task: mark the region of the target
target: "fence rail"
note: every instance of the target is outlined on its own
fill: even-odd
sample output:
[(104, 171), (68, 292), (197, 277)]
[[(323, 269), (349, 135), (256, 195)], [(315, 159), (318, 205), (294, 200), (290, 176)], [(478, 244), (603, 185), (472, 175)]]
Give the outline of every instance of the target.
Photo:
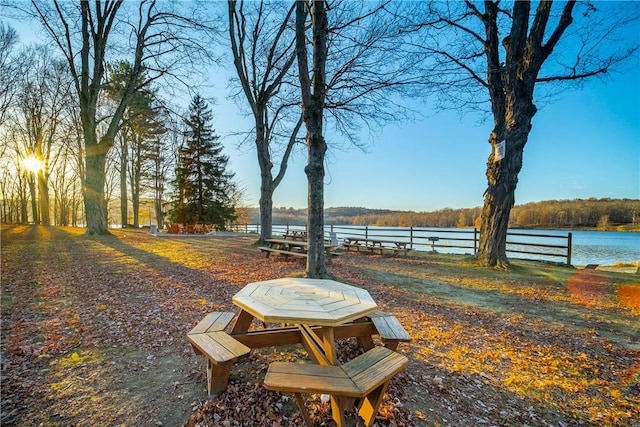
[[(471, 253), (475, 255), (478, 250), (480, 235), (479, 229), (450, 229), (415, 227), (344, 226), (326, 225), (324, 231), (326, 239), (336, 238), (339, 242), (348, 237), (377, 238), (408, 243), (411, 249), (425, 251), (429, 250), (434, 251), (439, 250), (451, 253)], [(558, 234), (529, 233), (518, 231), (507, 231), (506, 253), (510, 254), (516, 254), (516, 257), (525, 259), (562, 260), (567, 266), (571, 266), (572, 240), (572, 233)], [(305, 230), (307, 227), (285, 224), (273, 224), (272, 229), (272, 234), (284, 234), (292, 230)], [(231, 227), (234, 231), (260, 233), (260, 224), (236, 224)]]

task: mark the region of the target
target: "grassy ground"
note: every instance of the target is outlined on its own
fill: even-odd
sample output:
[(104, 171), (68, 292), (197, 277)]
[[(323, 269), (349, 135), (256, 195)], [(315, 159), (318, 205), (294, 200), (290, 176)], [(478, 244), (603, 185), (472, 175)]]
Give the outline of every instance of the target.
[[(264, 259), (249, 237), (156, 237), (141, 231), (115, 230), (112, 237), (84, 238), (82, 229), (2, 226), (2, 426), (92, 426), (96, 425), (153, 426), (203, 425), (300, 426), (301, 419), (290, 397), (263, 390), (261, 383), (269, 361), (306, 359), (301, 346), (254, 351), (247, 360), (233, 366), (230, 388), (212, 400), (206, 397), (202, 357), (194, 355), (184, 335), (210, 310), (235, 310), (230, 298), (248, 282), (304, 274), (303, 260)], [(377, 423), (382, 426), (481, 425), (545, 426), (550, 425), (640, 425), (640, 275), (576, 269), (516, 260), (510, 273), (479, 269), (469, 257), (415, 252), (407, 257), (346, 254), (335, 260), (329, 271), (338, 279), (367, 289), (384, 310), (395, 314), (411, 334), (413, 342), (398, 349), (410, 358), (410, 367), (392, 381)], [(314, 395), (308, 401), (317, 425), (332, 425), (328, 407)], [(345, 359), (358, 351), (354, 343), (347, 339), (339, 345)]]

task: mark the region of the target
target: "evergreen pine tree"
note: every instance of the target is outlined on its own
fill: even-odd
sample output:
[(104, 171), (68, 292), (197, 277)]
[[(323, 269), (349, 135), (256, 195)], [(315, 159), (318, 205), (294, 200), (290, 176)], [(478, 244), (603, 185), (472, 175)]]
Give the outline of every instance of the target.
[(206, 102), (202, 97), (196, 94), (189, 107), (189, 117), (184, 119), (186, 127), (184, 144), (179, 149), (178, 162), (176, 174), (174, 206), (169, 215), (173, 222), (194, 224), (198, 223), (211, 224), (215, 225), (217, 229), (224, 229), (227, 223), (235, 219), (234, 213), (235, 209), (231, 196), (235, 188), (233, 181), (234, 174), (227, 171), (228, 157), (221, 152), (223, 148), (219, 136), (215, 134), (211, 124), (213, 115)]

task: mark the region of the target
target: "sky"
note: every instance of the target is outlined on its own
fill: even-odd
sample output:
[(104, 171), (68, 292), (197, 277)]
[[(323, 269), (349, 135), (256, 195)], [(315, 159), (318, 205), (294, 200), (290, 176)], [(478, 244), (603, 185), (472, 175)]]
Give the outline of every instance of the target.
[[(352, 206), (396, 210), (431, 211), (447, 208), (469, 208), (482, 206), (487, 185), (486, 165), (491, 149), (488, 138), (492, 128), (492, 118), (482, 121), (477, 115), (448, 110), (440, 111), (425, 110), (425, 118), (417, 121), (389, 125), (372, 138), (367, 134), (362, 135), (362, 141), (370, 144), (366, 152), (356, 148), (344, 151), (331, 146), (335, 143), (344, 146), (340, 138), (333, 135), (325, 136), (329, 147), (325, 164), (325, 207)], [(515, 194), (516, 204), (556, 199), (615, 198), (640, 199), (640, 68), (638, 61), (622, 73), (608, 75), (603, 79), (588, 80), (581, 88), (559, 93), (550, 103), (534, 100), (538, 108), (524, 153), (523, 164)], [(255, 150), (248, 146), (238, 149), (233, 136), (227, 136), (226, 150), (240, 185), (245, 189), (245, 201), (248, 206), (258, 206), (260, 181)], [(300, 208), (307, 207), (307, 182), (304, 170), (307, 152), (299, 152), (290, 162), (286, 177), (274, 193), (274, 206)], [(219, 95), (214, 111), (222, 119), (214, 125), (223, 136), (239, 129), (252, 127), (251, 121), (243, 120), (235, 105)], [(640, 33), (640, 22), (628, 34), (637, 38)]]
[[(469, 208), (481, 206), (487, 183), (485, 175), (487, 159), (491, 149), (487, 141), (492, 127), (490, 118), (482, 123), (476, 115), (447, 110), (439, 111), (425, 110), (425, 119), (388, 125), (377, 135), (363, 134), (360, 139), (368, 145), (366, 152), (357, 148), (335, 149), (334, 144), (345, 146), (334, 134), (325, 136), (329, 147), (325, 164), (325, 207), (354, 206), (379, 209), (430, 211), (447, 208)], [(611, 75), (604, 80), (591, 80), (580, 89), (562, 93), (551, 104), (536, 103), (538, 109), (524, 154), (523, 165), (516, 192), (516, 204), (555, 199), (598, 198), (625, 198), (640, 199), (640, 69), (637, 64), (623, 73)], [(229, 169), (235, 173), (236, 181), (244, 191), (244, 205), (257, 208), (260, 195), (260, 178), (255, 149), (251, 144), (239, 146), (240, 139), (235, 133), (252, 129), (252, 121), (243, 114), (235, 103), (228, 99), (227, 76), (223, 70), (211, 70), (211, 81), (218, 82), (206, 96), (215, 97), (213, 127), (222, 138), (229, 160)], [(274, 207), (306, 208), (307, 203), (306, 152), (300, 150), (291, 157), (286, 176), (274, 194)], [(12, 21), (27, 42), (35, 39), (33, 32)]]
[[(356, 148), (347, 151), (332, 149), (330, 136), (326, 162), (325, 207), (352, 206), (397, 210), (430, 211), (446, 208), (467, 208), (482, 206), (484, 192), (487, 186), (486, 164), (491, 148), (487, 141), (492, 128), (492, 119), (482, 122), (473, 113), (461, 116), (456, 111), (442, 111), (420, 121), (388, 125), (380, 134), (375, 136), (366, 152)], [(620, 75), (612, 76), (609, 81), (594, 80), (579, 90), (566, 93), (550, 105), (539, 105), (524, 153), (523, 165), (516, 192), (516, 204), (555, 199), (598, 198), (625, 198), (640, 199), (640, 69), (636, 68)], [(255, 150), (246, 147), (239, 149), (232, 143), (226, 143), (226, 153), (231, 157), (230, 166), (245, 191), (245, 200), (248, 206), (258, 206), (260, 181)], [(285, 178), (274, 193), (274, 206), (304, 208), (307, 202), (307, 181), (304, 172), (306, 153), (298, 153), (291, 161)], [(224, 127), (243, 121), (242, 116), (234, 112), (235, 105), (220, 99), (214, 109), (214, 114), (224, 114), (216, 128), (222, 135), (231, 132)]]

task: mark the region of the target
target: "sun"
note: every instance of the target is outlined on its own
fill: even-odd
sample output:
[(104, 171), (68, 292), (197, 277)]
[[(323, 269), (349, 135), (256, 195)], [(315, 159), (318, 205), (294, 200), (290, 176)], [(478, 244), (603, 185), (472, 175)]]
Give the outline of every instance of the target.
[(24, 159), (23, 164), (26, 170), (30, 172), (35, 173), (42, 169), (43, 168), (43, 164), (41, 160), (33, 156), (29, 156)]

